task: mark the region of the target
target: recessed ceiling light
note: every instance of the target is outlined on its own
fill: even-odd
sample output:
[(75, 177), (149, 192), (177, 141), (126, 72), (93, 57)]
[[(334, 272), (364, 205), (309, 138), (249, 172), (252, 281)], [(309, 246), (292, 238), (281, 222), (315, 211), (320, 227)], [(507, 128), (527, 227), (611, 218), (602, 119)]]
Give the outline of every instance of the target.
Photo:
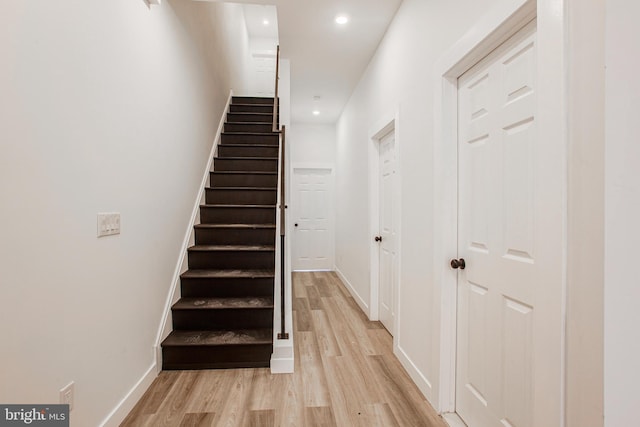
[(263, 25), (267, 26), (270, 23), (269, 20), (265, 19), (263, 21)]
[(349, 18), (345, 15), (339, 15), (335, 18), (335, 22), (338, 24), (343, 25), (349, 22)]
[(313, 115), (317, 116), (320, 115), (320, 111), (316, 110), (314, 110), (313, 113)]

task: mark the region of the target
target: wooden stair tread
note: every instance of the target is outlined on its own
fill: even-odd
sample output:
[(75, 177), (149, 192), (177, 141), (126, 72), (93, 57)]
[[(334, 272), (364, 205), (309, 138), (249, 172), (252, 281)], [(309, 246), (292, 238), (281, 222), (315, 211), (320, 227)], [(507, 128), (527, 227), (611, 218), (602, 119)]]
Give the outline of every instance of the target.
[(226, 279), (231, 278), (246, 279), (250, 279), (273, 278), (275, 274), (273, 269), (223, 269), (225, 270), (217, 269), (199, 269), (197, 270), (188, 270), (181, 275), (182, 278), (201, 279)]
[(266, 175), (277, 175), (277, 172), (267, 171), (212, 171), (209, 173), (218, 174), (247, 174)]
[(275, 251), (275, 245), (195, 245), (188, 248), (188, 250), (192, 252), (199, 251)]
[(219, 186), (216, 186), (212, 187), (206, 187), (206, 190), (215, 190), (236, 191), (275, 191), (278, 189), (275, 187), (233, 187)]
[(253, 329), (249, 330), (223, 330), (201, 331), (190, 331), (176, 330), (172, 331), (162, 344), (163, 347), (186, 346), (212, 346), (235, 345), (245, 345), (268, 344), (272, 344), (273, 333), (271, 329)]
[(273, 100), (272, 98), (270, 103), (269, 101), (268, 103), (269, 98), (264, 98), (265, 101), (268, 101), (264, 103), (249, 103), (237, 102), (233, 102), (232, 105), (237, 106), (273, 106)]
[[(278, 135), (278, 132), (266, 132), (244, 131), (225, 131), (220, 134), (223, 135), (228, 135), (233, 136), (237, 135), (264, 136), (271, 136)], [(236, 122), (235, 125), (264, 125), (264, 122)], [(227, 143), (223, 145), (228, 145)]]
[(221, 160), (260, 160), (277, 161), (279, 157), (216, 157), (216, 159)]
[(196, 310), (227, 309), (273, 309), (273, 298), (269, 297), (207, 297), (197, 298), (193, 297), (185, 298), (183, 297), (174, 304), (172, 308), (175, 310)]
[(274, 148), (278, 148), (278, 146), (273, 144), (269, 144), (249, 143), (240, 144), (234, 143), (224, 143), (224, 144), (217, 146), (219, 147), (230, 148), (269, 148), (273, 149)]
[(274, 229), (276, 228), (275, 224), (196, 224), (193, 228), (200, 229)]
[[(233, 114), (246, 115), (256, 115), (273, 116), (273, 113), (271, 112), (231, 112), (231, 111), (227, 113), (229, 114)], [(264, 104), (256, 104), (259, 105), (266, 105)]]
[(271, 204), (267, 205), (253, 205), (233, 204), (202, 204), (201, 207), (206, 208), (212, 208), (216, 207), (227, 208), (271, 208), (275, 209), (276, 205)]

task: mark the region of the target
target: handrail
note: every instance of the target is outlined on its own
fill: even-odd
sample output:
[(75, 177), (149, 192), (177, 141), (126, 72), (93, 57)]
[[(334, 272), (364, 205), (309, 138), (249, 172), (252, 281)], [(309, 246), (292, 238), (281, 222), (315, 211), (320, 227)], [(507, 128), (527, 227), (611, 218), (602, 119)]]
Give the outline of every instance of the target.
[(272, 132), (279, 132), (278, 126), (279, 106), (279, 70), (280, 52), (280, 48), (278, 44), (277, 48), (276, 57), (275, 85), (275, 93), (273, 107), (273, 113)]
[(273, 108), (273, 116), (272, 131), (280, 134), (279, 143), (280, 141), (280, 197), (279, 201), (280, 217), (280, 291), (281, 300), (280, 305), (281, 328), (276, 337), (280, 340), (285, 340), (289, 339), (289, 335), (286, 331), (285, 322), (285, 276), (285, 233), (286, 227), (285, 209), (287, 208), (285, 194), (285, 154), (286, 132), (286, 126), (282, 126), (279, 130), (279, 74), (280, 48), (278, 45), (276, 57), (275, 90)]

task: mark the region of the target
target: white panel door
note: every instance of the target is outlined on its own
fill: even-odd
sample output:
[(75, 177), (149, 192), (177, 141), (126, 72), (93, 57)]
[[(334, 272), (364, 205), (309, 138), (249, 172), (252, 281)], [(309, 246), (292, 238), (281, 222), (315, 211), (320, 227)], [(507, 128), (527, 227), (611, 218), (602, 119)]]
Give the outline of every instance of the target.
[(380, 139), (379, 152), (379, 168), (380, 172), (379, 181), (379, 217), (380, 231), (379, 236), (381, 240), (379, 244), (379, 316), (380, 320), (387, 330), (392, 334), (395, 320), (395, 314), (394, 310), (395, 302), (397, 255), (396, 245), (397, 237), (396, 225), (397, 203), (395, 196), (396, 162), (395, 155), (395, 136), (393, 131)]
[[(543, 420), (534, 420), (535, 395), (555, 393), (555, 390), (540, 390), (535, 378), (543, 378), (546, 372), (557, 372), (554, 360), (535, 355), (546, 351), (545, 346), (562, 344), (546, 338), (558, 336), (557, 331), (536, 329), (538, 316), (550, 316), (552, 306), (540, 289), (551, 281), (560, 281), (544, 253), (559, 253), (556, 247), (558, 240), (548, 234), (552, 228), (541, 202), (553, 188), (538, 178), (549, 173), (543, 159), (562, 154), (560, 148), (537, 142), (536, 67), (536, 33), (535, 20), (462, 76), (458, 82), (459, 207), (458, 220), (458, 256), (466, 260), (466, 268), (458, 272), (458, 307), (456, 411), (469, 427), (544, 427), (549, 424)], [(535, 360), (547, 362), (534, 365)]]
[(333, 229), (331, 217), (332, 213), (332, 173), (331, 169), (294, 168), (293, 185), (293, 212), (292, 219), (294, 223), (293, 234), (293, 269), (305, 271), (316, 270), (333, 270)]
[(254, 53), (252, 56), (252, 70), (253, 74), (250, 79), (250, 93), (255, 96), (274, 96), (275, 86), (275, 77), (276, 59), (274, 54), (268, 54)]

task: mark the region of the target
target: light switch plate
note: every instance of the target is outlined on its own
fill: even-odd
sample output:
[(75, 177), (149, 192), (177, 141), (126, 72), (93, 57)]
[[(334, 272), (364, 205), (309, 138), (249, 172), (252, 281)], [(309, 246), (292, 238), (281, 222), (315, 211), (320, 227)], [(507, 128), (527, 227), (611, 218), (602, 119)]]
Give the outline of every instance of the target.
[(98, 213), (97, 228), (97, 236), (101, 237), (120, 234), (120, 212), (113, 212), (111, 213)]
[(66, 386), (60, 390), (60, 404), (69, 404), (69, 411), (73, 410), (74, 404), (74, 389), (75, 385), (73, 381)]

